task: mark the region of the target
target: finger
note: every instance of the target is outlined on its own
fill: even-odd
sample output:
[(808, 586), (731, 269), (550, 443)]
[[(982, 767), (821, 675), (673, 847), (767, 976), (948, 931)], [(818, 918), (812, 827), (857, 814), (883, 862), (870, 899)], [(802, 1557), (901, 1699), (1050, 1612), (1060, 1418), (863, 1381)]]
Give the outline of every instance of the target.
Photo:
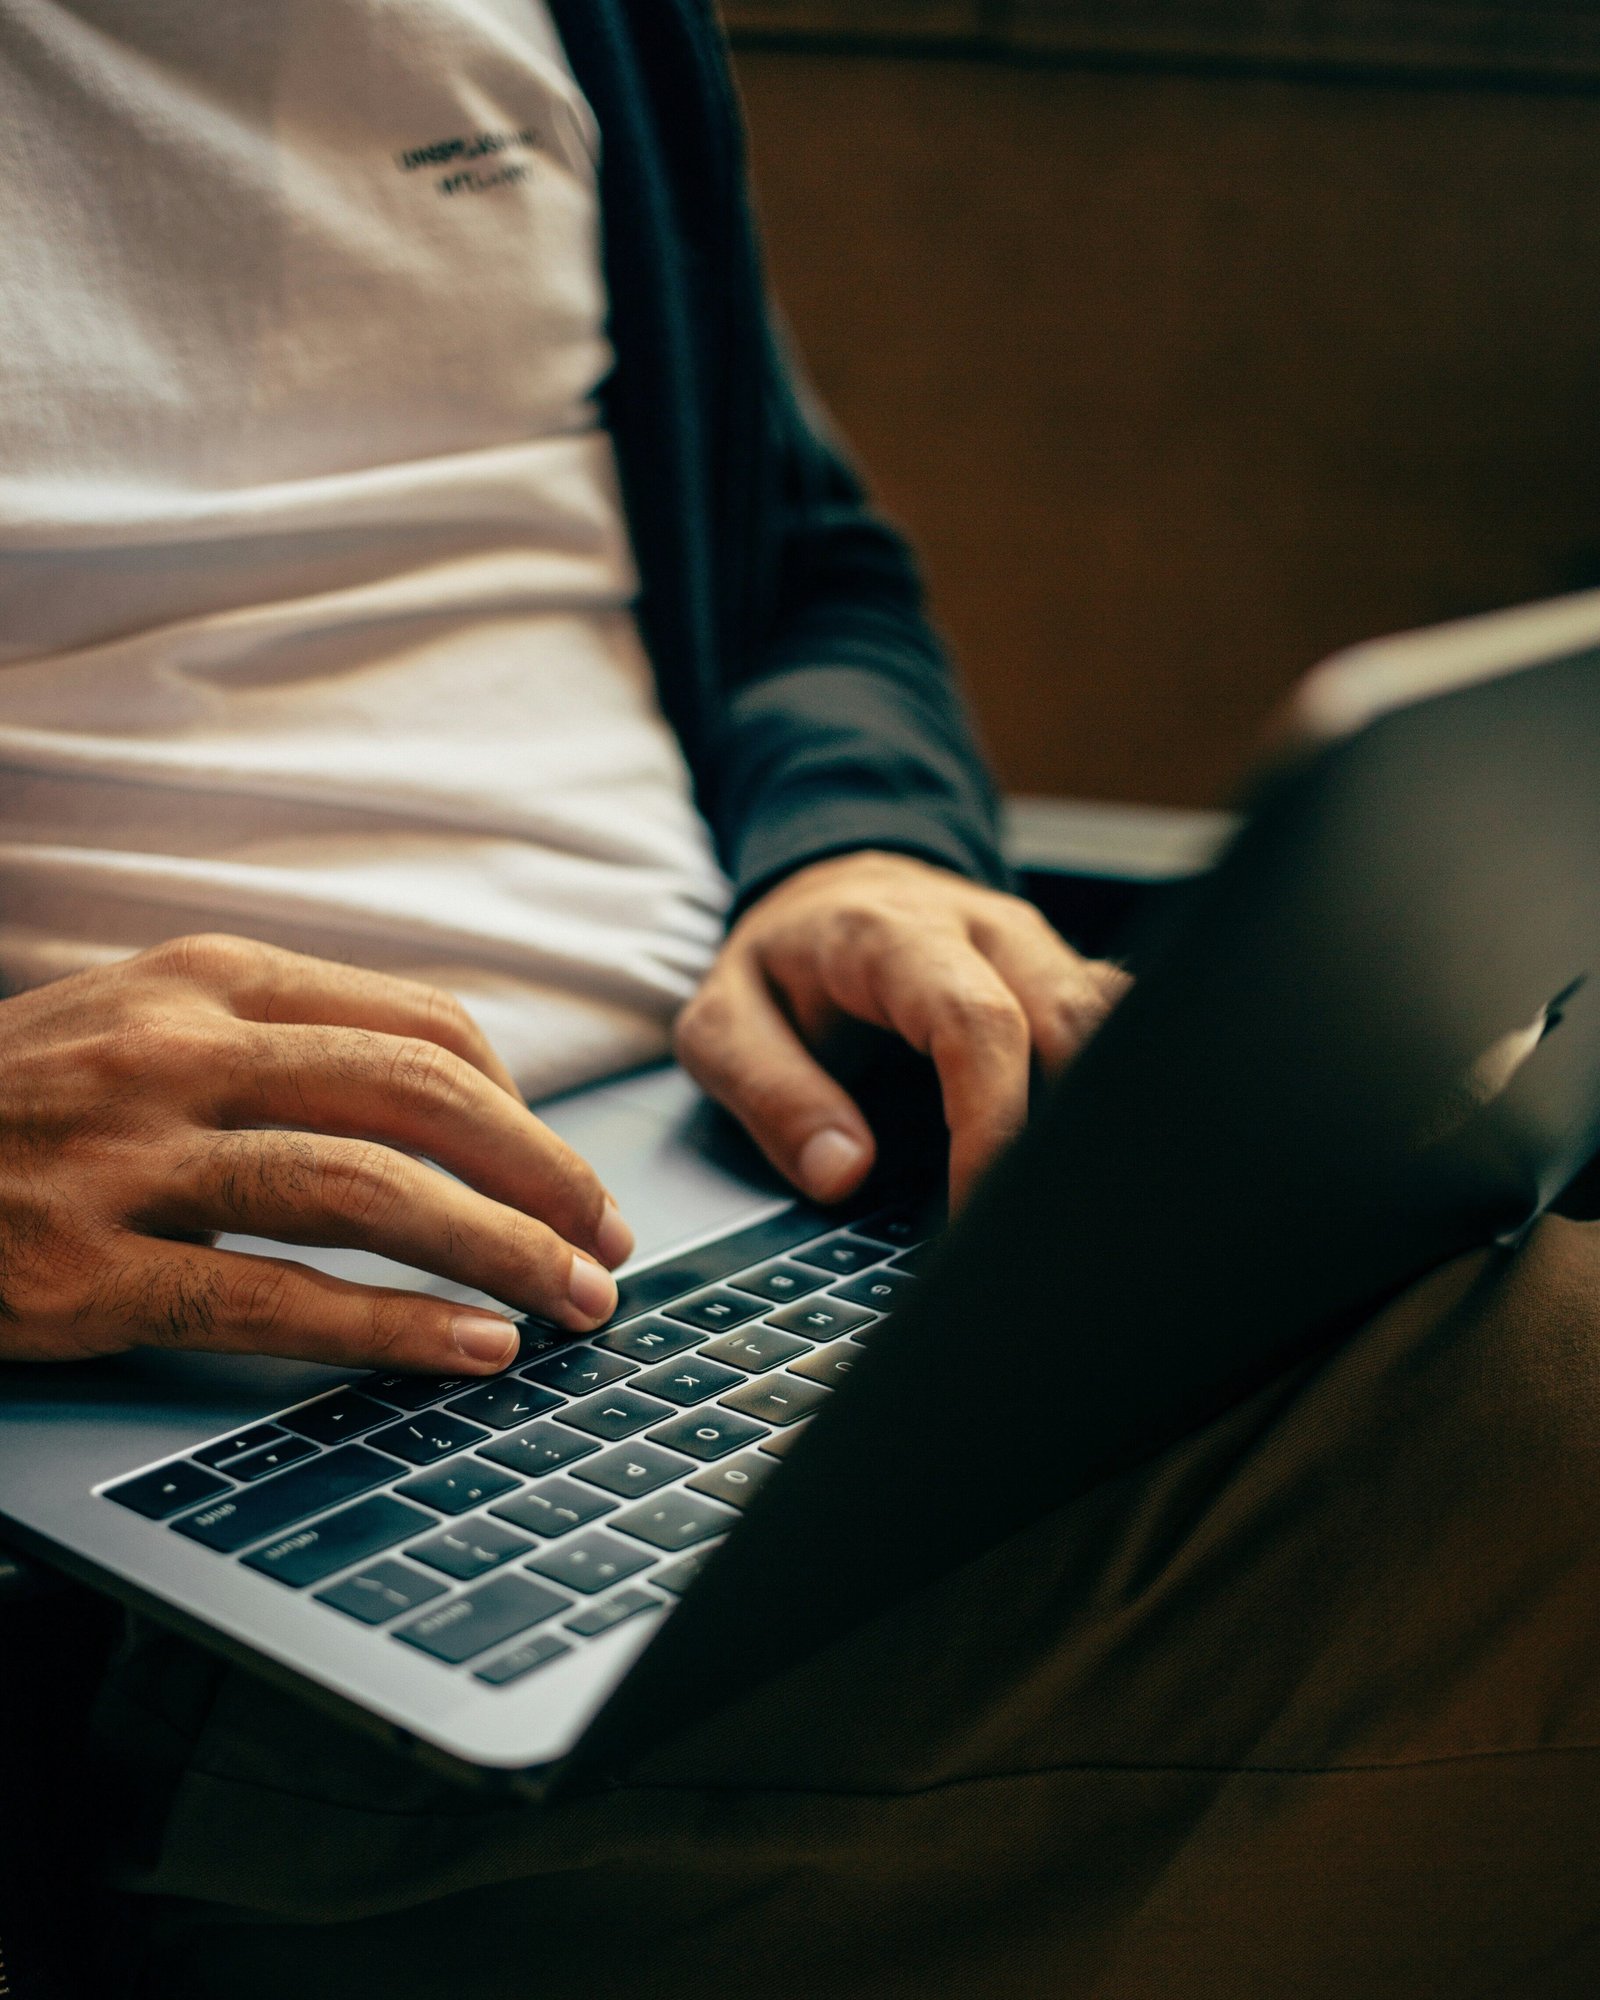
[(265, 1023), (345, 1025), (434, 1042), (470, 1064), (506, 1092), (521, 1101), (514, 1079), (468, 1011), (453, 995), (431, 985), (220, 934), (173, 940), (160, 951), (198, 984), (225, 997), (238, 1015)]
[(892, 1030), (935, 1063), (950, 1139), (950, 1202), (960, 1207), (980, 1173), (1026, 1123), (1031, 1042), (1027, 1016), (1001, 976), (962, 933), (906, 929), (865, 955), (857, 951), (825, 952), (817, 967), (831, 997), (845, 1010)]
[(541, 1222), (475, 1191), (388, 1147), (309, 1133), (251, 1131), (209, 1135), (171, 1175), (147, 1219), (162, 1230), (225, 1229), (311, 1245), (367, 1250), (479, 1289), (576, 1332), (591, 1330), (616, 1309), (616, 1286), (608, 1273)]
[(1034, 1048), (1046, 1073), (1057, 1076), (1093, 1036), (1131, 982), (1126, 974), (1108, 962), (1084, 959), (1043, 921), (1019, 904), (1016, 914), (972, 924), (973, 944), (995, 968), (1020, 1003), (1027, 1018)]
[(632, 1253), (633, 1237), (592, 1168), (528, 1110), (459, 1057), (431, 1041), (340, 1026), (251, 1026), (210, 1108), (219, 1121), (238, 1126), (295, 1126), (326, 1134), (378, 1140), (426, 1155), (492, 1199), (538, 1218), (610, 1267)]
[(876, 1153), (869, 1125), (849, 1094), (812, 1058), (774, 998), (752, 956), (727, 952), (678, 1023), (677, 1054), (690, 1075), (738, 1119), (776, 1169), (816, 1202), (840, 1201), (865, 1179)]
[(140, 1345), (257, 1354), (346, 1366), (467, 1375), (493, 1374), (513, 1360), (519, 1349), (518, 1331), (500, 1315), (415, 1293), (346, 1283), (287, 1260), (138, 1241), (101, 1294), (95, 1310), (118, 1347)]

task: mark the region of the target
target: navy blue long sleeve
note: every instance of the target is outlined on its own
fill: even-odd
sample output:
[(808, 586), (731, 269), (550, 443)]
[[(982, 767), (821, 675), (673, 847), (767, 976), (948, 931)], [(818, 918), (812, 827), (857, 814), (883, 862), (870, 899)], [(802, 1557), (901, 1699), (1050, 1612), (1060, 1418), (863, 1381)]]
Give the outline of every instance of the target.
[(741, 903), (810, 859), (871, 846), (918, 854), (981, 880), (1003, 883), (994, 795), (942, 646), (928, 620), (920, 576), (904, 539), (873, 510), (861, 482), (772, 329), (757, 235), (748, 198), (742, 129), (719, 27), (704, 0), (554, 0), (553, 12), (603, 133), (602, 198), (616, 368), (605, 393), (642, 580), (640, 615), (666, 711), (684, 743), (701, 801)]

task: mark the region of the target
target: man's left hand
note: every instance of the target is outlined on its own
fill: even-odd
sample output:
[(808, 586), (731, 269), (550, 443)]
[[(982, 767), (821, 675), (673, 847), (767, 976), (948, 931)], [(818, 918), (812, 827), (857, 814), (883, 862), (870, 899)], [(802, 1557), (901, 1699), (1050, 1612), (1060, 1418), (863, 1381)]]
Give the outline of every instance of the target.
[(1129, 983), (1119, 968), (1075, 954), (1031, 905), (912, 858), (863, 851), (812, 864), (776, 885), (736, 923), (705, 982), (678, 1022), (677, 1052), (686, 1069), (739, 1119), (775, 1166), (815, 1201), (838, 1202), (859, 1187), (876, 1157), (873, 1135), (859, 1107), (812, 1053), (846, 1017), (892, 1032), (933, 1061), (950, 1135), (950, 1203), (959, 1206), (984, 1168), (1026, 1123), (1032, 1060), (1054, 1075), (1068, 1063), (1103, 1020)]

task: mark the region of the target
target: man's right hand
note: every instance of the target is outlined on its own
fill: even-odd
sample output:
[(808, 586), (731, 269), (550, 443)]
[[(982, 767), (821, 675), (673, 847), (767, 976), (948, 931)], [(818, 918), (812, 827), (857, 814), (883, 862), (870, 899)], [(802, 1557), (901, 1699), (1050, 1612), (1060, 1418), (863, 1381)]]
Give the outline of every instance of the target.
[[(226, 936), (188, 937), (0, 1002), (0, 1360), (71, 1360), (146, 1345), (269, 1354), (337, 1364), (489, 1375), (515, 1356), (517, 1335), (503, 1318), (418, 1294), (341, 1282), (288, 1260), (217, 1251), (215, 1234), (235, 1231), (309, 1245), (359, 1247), (461, 1282), (576, 1331), (598, 1325), (615, 1307), (615, 1286), (606, 1269), (629, 1253), (633, 1239), (591, 1168), (525, 1109), (511, 1079), (461, 1005), (436, 989)], [(426, 1156), (460, 1178), (451, 1181), (412, 1156)]]

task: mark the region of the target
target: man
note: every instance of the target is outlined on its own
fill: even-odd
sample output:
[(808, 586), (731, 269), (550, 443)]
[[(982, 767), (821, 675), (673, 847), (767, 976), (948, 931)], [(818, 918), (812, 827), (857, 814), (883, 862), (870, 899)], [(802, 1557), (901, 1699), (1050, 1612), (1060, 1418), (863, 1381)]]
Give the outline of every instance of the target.
[[(388, 1250), (581, 1328), (605, 1316), (628, 1232), (592, 1175), (522, 1111), (518, 1097), (657, 1051), (678, 1006), (681, 1054), (800, 1186), (827, 1200), (859, 1183), (873, 1138), (813, 1053), (847, 1016), (899, 1034), (933, 1057), (945, 1095), (956, 1200), (1023, 1116), (1030, 1060), (1064, 1062), (1117, 991), (1004, 894), (988, 795), (899, 542), (872, 517), (769, 340), (721, 51), (699, 1), (295, 0), (253, 10), (186, 0), (4, 0), (0, 7), (4, 584), (0, 585), (4, 1072), (0, 1079), (0, 1352), (59, 1359), (144, 1340), (490, 1373), (508, 1357), (501, 1323), (216, 1252), (219, 1228)], [(1568, 1863), (1600, 1807), (1592, 1590), (1592, 1239), (1556, 1229), (1508, 1268), (1452, 1268), (1321, 1367), (1298, 1369), (1151, 1465), (1106, 1486), (652, 1758), (617, 1790), (534, 1812), (464, 1792), (171, 1639), (136, 1643), (108, 1687), (84, 1846), (110, 1821), (116, 1879), (143, 1908), (137, 1965), (109, 1965), (106, 1983), (168, 1996), (681, 1995), (720, 1985), (784, 1996), (1578, 1993), (1593, 1987), (1594, 1896)], [(414, 1150), (456, 1170), (456, 1187), (409, 1163)]]
[[(661, 1052), (676, 1012), (682, 1058), (806, 1193), (833, 1201), (864, 1179), (874, 1148), (863, 1114), (809, 1053), (842, 1015), (903, 1035), (938, 1065), (957, 1197), (1024, 1117), (1031, 1057), (1059, 1067), (1116, 992), (1115, 974), (1079, 962), (1003, 884), (988, 789), (902, 544), (873, 515), (770, 344), (720, 51), (699, 7), (562, 8), (601, 126), (536, 0), (360, 0), (256, 10), (49, 0), (4, 10), (5, 237), (20, 257), (2, 291), (4, 523), (0, 969), (8, 1065), (0, 1094), (0, 1233), (7, 1356), (58, 1359), (151, 1340), (470, 1372), (503, 1366), (514, 1344), (506, 1322), (213, 1251), (219, 1229), (382, 1250), (581, 1328), (607, 1316), (630, 1233), (591, 1174), (519, 1102)], [(397, 1148), (435, 1157), (460, 1180), (432, 1176)]]
[(0, 1357), (60, 1361), (150, 1343), (489, 1374), (515, 1350), (505, 1318), (215, 1250), (220, 1230), (380, 1249), (581, 1329), (608, 1316), (631, 1234), (591, 1171), (524, 1110), (522, 1099), (664, 1052), (675, 1014), (681, 1056), (800, 1188), (826, 1202), (861, 1184), (875, 1149), (864, 1115), (814, 1054), (844, 1016), (901, 1036), (932, 1058), (944, 1090), (956, 1199), (1024, 1118), (1032, 1060), (1059, 1067), (1116, 994), (1116, 974), (1081, 962), (1003, 884), (990, 794), (902, 543), (872, 513), (770, 337), (731, 104), (711, 19), (699, 6), (419, 0), (242, 8), (25, 0), (0, 10), (0, 205), (13, 258), (1, 292), (0, 754), (6, 765), (0, 917)]

